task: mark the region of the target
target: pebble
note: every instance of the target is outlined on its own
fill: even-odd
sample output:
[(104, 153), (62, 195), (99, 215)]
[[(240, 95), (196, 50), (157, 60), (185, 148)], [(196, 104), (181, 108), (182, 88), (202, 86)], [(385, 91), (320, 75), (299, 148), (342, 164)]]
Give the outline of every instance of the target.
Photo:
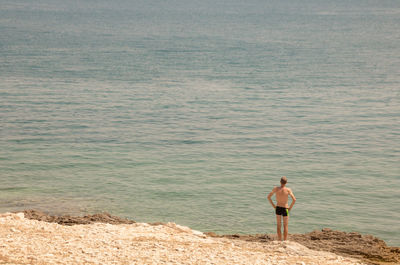
[[(201, 232), (182, 226), (171, 223), (164, 225), (153, 226), (146, 224), (124, 224), (120, 225), (100, 224), (65, 226), (37, 221), (24, 218), (23, 214), (0, 214), (0, 257), (8, 260), (12, 260), (19, 264), (83, 264), (87, 263), (104, 264), (214, 264), (218, 265), (227, 264), (296, 264), (300, 265), (311, 264), (363, 264), (356, 260), (343, 258), (332, 253), (311, 250), (295, 242), (277, 242), (261, 243), (236, 240), (233, 242), (227, 239), (207, 237)], [(48, 253), (51, 248), (54, 253)]]

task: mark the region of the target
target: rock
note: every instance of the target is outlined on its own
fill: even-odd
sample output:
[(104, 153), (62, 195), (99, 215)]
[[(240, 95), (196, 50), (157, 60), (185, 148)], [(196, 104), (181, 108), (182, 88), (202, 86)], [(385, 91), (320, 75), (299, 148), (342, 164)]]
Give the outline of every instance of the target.
[(400, 248), (387, 246), (385, 242), (371, 235), (362, 235), (356, 232), (352, 232), (348, 233), (339, 231), (335, 231), (325, 227), (322, 231), (315, 231), (304, 234), (298, 234), (290, 235), (291, 240), (298, 242), (307, 247), (313, 249), (327, 251), (350, 257), (361, 258), (365, 261), (373, 264), (377, 264), (380, 262), (387, 262), (395, 264), (400, 264), (400, 257), (399, 253), (396, 253)]
[(24, 213), (20, 212), (21, 213), (17, 213), (15, 217), (20, 220), (24, 219)]
[[(329, 228), (323, 228), (321, 231), (317, 230), (304, 234), (293, 234), (289, 235), (289, 240), (297, 242), (311, 249), (326, 251), (349, 257), (360, 258), (370, 264), (378, 264), (382, 262), (389, 264), (400, 264), (400, 248), (387, 246), (384, 241), (371, 235), (362, 235), (356, 232), (352, 232), (348, 233), (340, 231), (335, 231)], [(251, 242), (263, 242), (267, 244), (271, 243), (275, 236), (273, 235), (223, 235), (223, 236), (208, 232), (207, 235), (216, 238), (222, 237), (230, 239), (250, 241)]]
[[(93, 263), (100, 264), (126, 264), (129, 260), (137, 264), (160, 264), (164, 263), (189, 264), (342, 264), (360, 264), (355, 260), (348, 257), (361, 258), (369, 263), (390, 262), (386, 264), (400, 264), (400, 248), (388, 247), (385, 242), (372, 236), (331, 230), (330, 228), (299, 235), (289, 235), (290, 242), (278, 242), (275, 235), (258, 234), (254, 235), (242, 235), (238, 234), (222, 236), (211, 232), (204, 234), (186, 227), (171, 223), (156, 226), (147, 224), (142, 224), (112, 216), (106, 213), (80, 217), (66, 216), (52, 216), (33, 210), (24, 212), (24, 216), (13, 214), (0, 214), (0, 260), (12, 264), (17, 260), (22, 264), (48, 264), (56, 261), (65, 264)], [(346, 258), (320, 250), (338, 253)], [(46, 257), (50, 248), (54, 254)], [(34, 262), (28, 257), (38, 257)], [(50, 223), (36, 221), (43, 219)], [(72, 224), (92, 224), (82, 226)], [(112, 225), (114, 222), (121, 225)], [(280, 252), (284, 255), (275, 255)]]
[(207, 235), (205, 236), (216, 237), (222, 237), (213, 232), (207, 232), (203, 234)]
[(25, 210), (24, 212), (19, 214), (25, 215), (26, 218), (36, 220), (56, 223), (64, 225), (88, 224), (97, 223), (121, 224), (130, 224), (135, 223), (135, 221), (118, 217), (117, 216), (113, 216), (108, 213), (100, 213), (92, 215), (87, 215), (82, 217), (80, 216), (73, 217), (68, 215), (60, 216), (52, 216), (40, 211), (34, 210)]

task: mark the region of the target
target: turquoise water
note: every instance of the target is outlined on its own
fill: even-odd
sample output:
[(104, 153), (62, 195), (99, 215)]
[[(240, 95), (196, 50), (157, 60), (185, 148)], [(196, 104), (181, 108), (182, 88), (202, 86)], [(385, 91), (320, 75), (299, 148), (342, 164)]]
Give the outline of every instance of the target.
[(382, 238), (392, 245), (400, 244), (400, 1), (325, 1), (321, 0), (255, 1), (173, 1), (72, 1), (44, 0), (31, 2), (3, 0), (0, 8), (0, 212), (33, 208), (55, 213), (83, 214), (103, 211), (145, 222), (171, 221), (200, 230), (224, 233), (274, 233), (275, 216), (266, 196), (285, 174), (298, 200), (291, 214), (290, 232), (306, 232), (324, 227), (372, 234)]

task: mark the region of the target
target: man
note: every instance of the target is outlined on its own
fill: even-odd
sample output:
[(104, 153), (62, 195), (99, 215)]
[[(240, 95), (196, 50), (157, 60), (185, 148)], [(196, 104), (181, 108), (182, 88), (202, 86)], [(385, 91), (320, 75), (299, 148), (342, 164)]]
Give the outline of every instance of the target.
[[(281, 186), (279, 187), (274, 187), (272, 191), (268, 194), (268, 199), (271, 204), (275, 209), (277, 224), (277, 230), (278, 240), (280, 241), (282, 240), (281, 229), (281, 219), (283, 215), (284, 231), (284, 240), (287, 240), (288, 233), (288, 229), (289, 213), (293, 207), (296, 201), (296, 199), (291, 189), (286, 187), (287, 179), (284, 175), (280, 180)], [(276, 197), (277, 205), (274, 204), (271, 198), (275, 193)], [(289, 208), (288, 204), (288, 198), (289, 194), (293, 200)]]

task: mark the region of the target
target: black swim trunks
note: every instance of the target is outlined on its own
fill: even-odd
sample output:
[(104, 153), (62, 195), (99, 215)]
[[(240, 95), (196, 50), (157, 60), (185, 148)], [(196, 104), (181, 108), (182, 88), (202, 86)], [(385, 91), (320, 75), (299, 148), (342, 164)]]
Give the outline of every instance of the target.
[(278, 206), (276, 206), (276, 215), (288, 216), (289, 214), (289, 210), (286, 208)]

